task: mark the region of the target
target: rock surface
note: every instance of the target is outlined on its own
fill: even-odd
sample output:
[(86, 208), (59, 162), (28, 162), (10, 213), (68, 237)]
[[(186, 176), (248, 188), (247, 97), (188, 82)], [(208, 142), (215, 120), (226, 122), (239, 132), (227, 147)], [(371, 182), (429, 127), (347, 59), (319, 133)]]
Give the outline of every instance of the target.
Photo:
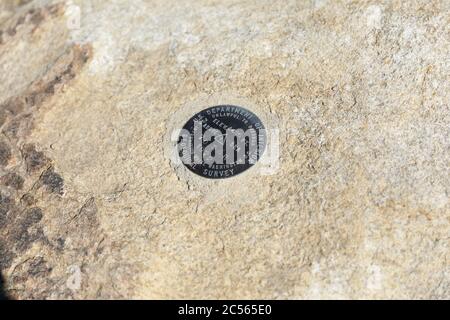
[[(0, 270), (5, 279), (5, 292), (13, 299), (143, 298), (450, 298), (450, 109), (449, 105), (450, 21), (449, 1), (272, 1), (80, 0), (74, 1), (0, 1)], [(221, 181), (203, 181), (177, 169), (168, 156), (170, 131), (202, 106), (236, 101), (251, 105), (268, 127), (279, 130), (280, 162), (277, 171), (265, 175), (255, 168), (242, 175)]]

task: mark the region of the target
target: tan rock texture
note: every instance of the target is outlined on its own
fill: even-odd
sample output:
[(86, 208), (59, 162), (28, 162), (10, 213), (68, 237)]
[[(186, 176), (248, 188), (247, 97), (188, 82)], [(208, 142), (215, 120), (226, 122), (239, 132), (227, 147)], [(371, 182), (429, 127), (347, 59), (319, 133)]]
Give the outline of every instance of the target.
[[(450, 298), (450, 78), (450, 1), (268, 1), (84, 0), (62, 1), (39, 0), (17, 1), (0, 0), (0, 265), (6, 295), (14, 299), (244, 298), (289, 299)], [(201, 108), (217, 103), (238, 103), (255, 111), (269, 129), (279, 129), (279, 169), (265, 175), (256, 166), (243, 174), (223, 181), (197, 178), (170, 160), (170, 133)]]

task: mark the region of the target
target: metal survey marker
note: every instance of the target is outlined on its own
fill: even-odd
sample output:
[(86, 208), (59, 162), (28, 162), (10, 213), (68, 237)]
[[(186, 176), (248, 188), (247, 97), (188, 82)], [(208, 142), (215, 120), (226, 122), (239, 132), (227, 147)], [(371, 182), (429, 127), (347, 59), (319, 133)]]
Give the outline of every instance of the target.
[(188, 120), (180, 132), (177, 144), (178, 154), (185, 166), (194, 173), (203, 177), (213, 179), (220, 179), (232, 177), (247, 170), (259, 160), (265, 150), (267, 137), (265, 128), (261, 120), (252, 112), (242, 107), (231, 105), (217, 105), (200, 111)]

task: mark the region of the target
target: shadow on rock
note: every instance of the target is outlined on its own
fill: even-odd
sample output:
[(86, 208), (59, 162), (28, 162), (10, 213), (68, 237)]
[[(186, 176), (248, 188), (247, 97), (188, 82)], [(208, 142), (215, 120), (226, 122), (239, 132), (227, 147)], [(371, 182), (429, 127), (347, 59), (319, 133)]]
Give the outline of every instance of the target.
[(4, 286), (4, 280), (3, 276), (0, 271), (0, 300), (9, 300), (7, 295), (6, 294)]

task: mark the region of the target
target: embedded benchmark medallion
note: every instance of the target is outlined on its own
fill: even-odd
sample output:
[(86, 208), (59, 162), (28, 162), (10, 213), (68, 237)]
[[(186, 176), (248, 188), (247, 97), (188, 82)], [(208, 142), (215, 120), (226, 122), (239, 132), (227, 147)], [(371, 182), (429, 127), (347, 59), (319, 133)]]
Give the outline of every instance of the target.
[(231, 105), (218, 105), (203, 110), (189, 119), (180, 132), (177, 145), (179, 155), (184, 165), (191, 171), (205, 178), (220, 179), (232, 177), (247, 170), (259, 160), (265, 150), (267, 137), (265, 128), (260, 119), (252, 112), (242, 107)]

